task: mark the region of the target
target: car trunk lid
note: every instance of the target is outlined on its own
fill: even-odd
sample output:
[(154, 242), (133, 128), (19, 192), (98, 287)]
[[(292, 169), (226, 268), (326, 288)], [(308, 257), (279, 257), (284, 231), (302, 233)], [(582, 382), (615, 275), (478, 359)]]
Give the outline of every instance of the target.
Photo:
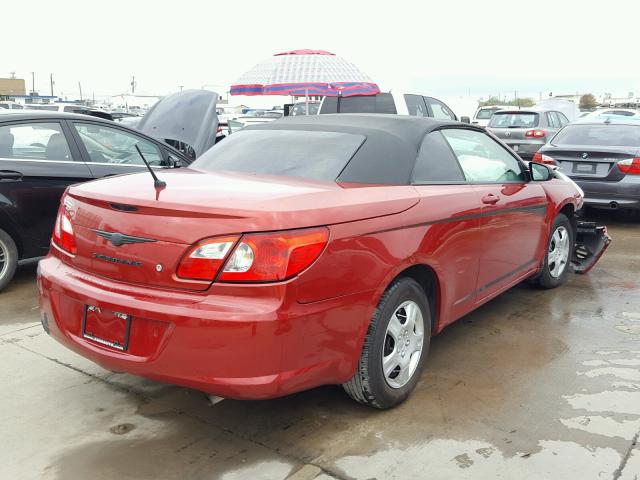
[(592, 146), (586, 147), (582, 146), (560, 145), (549, 149), (545, 149), (544, 154), (552, 157), (567, 176), (577, 179), (586, 179), (610, 181), (618, 181), (625, 175), (615, 166), (618, 161), (633, 158), (637, 155), (635, 148), (623, 147), (610, 147)]
[(137, 174), (108, 178), (71, 187), (67, 195), (71, 200), (70, 212), (76, 233), (77, 254), (66, 261), (81, 269), (107, 278), (144, 285), (204, 291), (211, 283), (180, 279), (175, 274), (180, 261), (191, 245), (204, 238), (253, 232), (291, 229), (339, 223), (394, 214), (409, 208), (418, 202), (415, 190), (400, 186), (371, 186), (367, 188), (344, 188), (332, 182), (314, 182), (265, 176), (203, 173), (188, 168), (161, 173), (168, 186), (157, 191), (149, 174)]

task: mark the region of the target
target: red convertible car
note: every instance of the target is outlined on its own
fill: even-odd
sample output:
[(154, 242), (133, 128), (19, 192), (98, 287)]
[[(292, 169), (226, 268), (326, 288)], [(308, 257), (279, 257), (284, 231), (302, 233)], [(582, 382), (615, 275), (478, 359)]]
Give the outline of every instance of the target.
[(43, 326), (58, 342), (107, 368), (193, 388), (221, 397), (260, 399), (279, 396), (325, 384), (341, 384), (356, 401), (378, 408), (392, 407), (407, 398), (419, 379), (433, 334), (526, 278), (547, 289), (561, 284), (572, 269), (587, 271), (610, 241), (603, 228), (576, 222), (576, 212), (583, 202), (580, 188), (550, 166), (525, 163), (488, 132), (462, 123), (387, 115), (323, 115), (291, 118), (242, 130), (214, 147), (187, 168), (159, 172), (162, 181), (155, 184), (147, 173), (118, 176), (70, 187), (63, 197), (48, 257), (40, 262), (38, 282)]

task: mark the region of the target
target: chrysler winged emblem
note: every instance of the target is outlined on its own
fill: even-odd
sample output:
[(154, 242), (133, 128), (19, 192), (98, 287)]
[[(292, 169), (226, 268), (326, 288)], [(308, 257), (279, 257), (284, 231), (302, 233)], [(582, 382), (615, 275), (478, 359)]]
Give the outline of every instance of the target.
[(92, 229), (97, 235), (107, 240), (114, 246), (118, 247), (122, 245), (129, 244), (142, 243), (155, 242), (157, 240), (140, 237), (131, 236), (116, 232), (108, 232), (95, 229)]

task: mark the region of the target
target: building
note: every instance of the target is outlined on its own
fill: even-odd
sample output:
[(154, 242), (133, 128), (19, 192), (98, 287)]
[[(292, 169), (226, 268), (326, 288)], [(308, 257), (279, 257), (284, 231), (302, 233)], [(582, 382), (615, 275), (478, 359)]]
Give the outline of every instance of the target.
[(0, 96), (25, 95), (26, 93), (26, 88), (24, 79), (12, 78), (0, 78)]

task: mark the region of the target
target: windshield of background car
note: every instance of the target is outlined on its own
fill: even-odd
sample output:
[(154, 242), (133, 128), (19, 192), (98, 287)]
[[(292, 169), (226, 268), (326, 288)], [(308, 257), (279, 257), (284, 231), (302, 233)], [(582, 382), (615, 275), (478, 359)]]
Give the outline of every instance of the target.
[(576, 124), (567, 126), (558, 133), (552, 140), (552, 144), (557, 145), (586, 145), (609, 146), (627, 146), (640, 147), (640, 125), (608, 125), (604, 124), (594, 125), (585, 125)]
[(502, 113), (496, 113), (492, 115), (488, 126), (496, 128), (532, 128), (538, 126), (539, 121), (539, 117), (538, 113), (529, 112), (525, 113), (506, 112)]
[(341, 98), (339, 113), (337, 107), (338, 101), (337, 97), (325, 97), (324, 101), (320, 110), (320, 114), (343, 113), (370, 113), (393, 114), (397, 114), (397, 112), (392, 95), (389, 93), (381, 93), (374, 95), (359, 95)]
[(476, 116), (477, 119), (484, 119), (482, 120), (490, 119), (495, 111), (497, 111), (494, 109), (483, 109), (479, 110)]
[[(307, 111), (306, 104), (295, 104), (291, 111), (290, 116), (302, 115), (306, 115)], [(310, 103), (308, 106), (308, 115), (317, 115), (319, 108), (319, 104), (315, 103)]]
[(363, 135), (321, 131), (275, 130), (242, 130), (232, 135), (209, 150), (193, 163), (190, 168), (209, 172), (228, 171), (252, 174), (260, 174), (328, 181), (334, 181), (366, 139)]

